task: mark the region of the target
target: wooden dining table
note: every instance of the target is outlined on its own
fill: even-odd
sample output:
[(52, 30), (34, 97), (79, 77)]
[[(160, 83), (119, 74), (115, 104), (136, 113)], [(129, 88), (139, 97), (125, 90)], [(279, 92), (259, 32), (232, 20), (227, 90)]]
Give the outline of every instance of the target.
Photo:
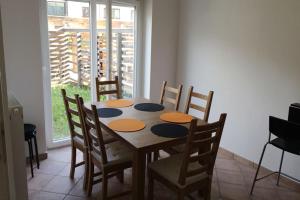
[[(146, 155), (149, 153), (184, 143), (187, 137), (173, 138), (161, 137), (156, 135), (151, 132), (151, 127), (157, 124), (165, 123), (159, 119), (162, 113), (174, 111), (166, 108), (162, 111), (152, 112), (140, 111), (135, 109), (134, 105), (140, 103), (158, 103), (147, 99), (142, 98), (138, 98), (133, 100), (135, 104), (130, 107), (118, 108), (123, 112), (121, 116), (109, 118), (99, 118), (104, 128), (104, 129), (118, 138), (133, 151), (132, 188), (132, 199), (137, 200), (141, 200), (145, 199), (144, 188), (145, 190), (145, 182), (146, 160)], [(107, 125), (115, 119), (131, 118), (141, 120), (146, 124), (145, 128), (139, 131), (133, 132), (119, 132), (112, 130)], [(105, 108), (105, 102), (96, 102), (95, 105), (99, 108)], [(189, 127), (189, 123), (181, 124), (184, 126)]]

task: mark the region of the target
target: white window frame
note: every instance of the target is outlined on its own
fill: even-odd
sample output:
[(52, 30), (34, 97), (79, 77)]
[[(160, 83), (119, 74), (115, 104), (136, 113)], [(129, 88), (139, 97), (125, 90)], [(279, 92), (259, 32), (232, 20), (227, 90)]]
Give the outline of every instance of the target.
[[(141, 57), (142, 57), (141, 50), (141, 21), (142, 23), (141, 14), (141, 8), (140, 1), (136, 0), (72, 0), (70, 1), (83, 2), (88, 2), (90, 5), (90, 22), (91, 44), (91, 66), (96, 66), (97, 62), (96, 58), (97, 56), (97, 48), (96, 44), (92, 42), (97, 40), (97, 27), (96, 4), (106, 4), (106, 8), (112, 8), (112, 5), (129, 6), (135, 6), (135, 47), (134, 72), (133, 97), (139, 96), (139, 92), (140, 88), (136, 88), (140, 85), (140, 79), (138, 80), (141, 71), (140, 67), (142, 62)], [(43, 67), (42, 65), (43, 73), (43, 80), (44, 102), (46, 141), (48, 149), (60, 147), (70, 145), (70, 139), (65, 139), (53, 142), (52, 112), (51, 85), (49, 51), (48, 28), (47, 0), (41, 0), (40, 5), (40, 20), (42, 51)], [(108, 47), (108, 58), (107, 62), (108, 66), (107, 68), (109, 71), (112, 62), (112, 41), (111, 43), (112, 22), (111, 9), (106, 9), (106, 24)], [(94, 92), (95, 88), (95, 80), (96, 79), (92, 78), (97, 76), (97, 71), (96, 67), (91, 67), (91, 93), (92, 101), (96, 101), (96, 93)], [(106, 75), (110, 74), (108, 70)]]

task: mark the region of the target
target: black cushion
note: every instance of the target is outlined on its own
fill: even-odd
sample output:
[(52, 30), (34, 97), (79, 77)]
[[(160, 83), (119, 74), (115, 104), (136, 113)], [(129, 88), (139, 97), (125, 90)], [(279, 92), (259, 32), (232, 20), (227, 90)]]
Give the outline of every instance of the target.
[(270, 143), (276, 147), (288, 152), (291, 153), (295, 154), (300, 155), (300, 140), (298, 140), (288, 141), (281, 138), (277, 138), (272, 140), (271, 141)]
[(36, 126), (32, 124), (24, 124), (24, 128), (25, 140), (27, 140), (35, 136), (36, 134)]

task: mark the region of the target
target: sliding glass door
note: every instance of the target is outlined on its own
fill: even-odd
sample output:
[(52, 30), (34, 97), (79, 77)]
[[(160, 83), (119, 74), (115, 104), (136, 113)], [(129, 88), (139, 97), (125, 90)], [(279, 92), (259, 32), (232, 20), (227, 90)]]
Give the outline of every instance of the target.
[(50, 104), (51, 108), (48, 118), (52, 119), (48, 128), (48, 146), (58, 146), (69, 142), (69, 131), (60, 90), (65, 87), (68, 95), (78, 94), (83, 97), (85, 101), (91, 101), (95, 100), (95, 91), (94, 86), (96, 77), (105, 80), (111, 79), (115, 76), (119, 76), (122, 94), (124, 98), (132, 98), (134, 94), (135, 83), (136, 45), (137, 22), (136, 24), (137, 2), (134, 0), (118, 0), (117, 2), (110, 0), (74, 0), (70, 1), (60, 0), (45, 0), (47, 10), (48, 56), (49, 60), (48, 67), (50, 87), (48, 88), (51, 93), (51, 100), (45, 100), (45, 104)]

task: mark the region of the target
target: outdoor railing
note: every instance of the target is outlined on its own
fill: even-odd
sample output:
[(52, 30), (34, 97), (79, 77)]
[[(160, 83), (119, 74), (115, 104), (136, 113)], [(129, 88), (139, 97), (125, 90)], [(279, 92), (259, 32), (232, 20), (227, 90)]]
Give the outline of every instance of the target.
[[(85, 85), (90, 87), (91, 79), (95, 79), (91, 75), (90, 32), (86, 29), (66, 29), (62, 28), (55, 31), (49, 31), (50, 62), (51, 74), (51, 84), (54, 86), (64, 84), (76, 84), (79, 86)], [(112, 65), (110, 71), (110, 77), (119, 76), (121, 83), (122, 91), (125, 96), (131, 97), (132, 95), (134, 68), (134, 36), (131, 29), (113, 29), (112, 38)], [(104, 35), (106, 34), (104, 30), (98, 30), (97, 41), (97, 69), (99, 77), (105, 77), (107, 71), (106, 66), (107, 54), (106, 41)]]

